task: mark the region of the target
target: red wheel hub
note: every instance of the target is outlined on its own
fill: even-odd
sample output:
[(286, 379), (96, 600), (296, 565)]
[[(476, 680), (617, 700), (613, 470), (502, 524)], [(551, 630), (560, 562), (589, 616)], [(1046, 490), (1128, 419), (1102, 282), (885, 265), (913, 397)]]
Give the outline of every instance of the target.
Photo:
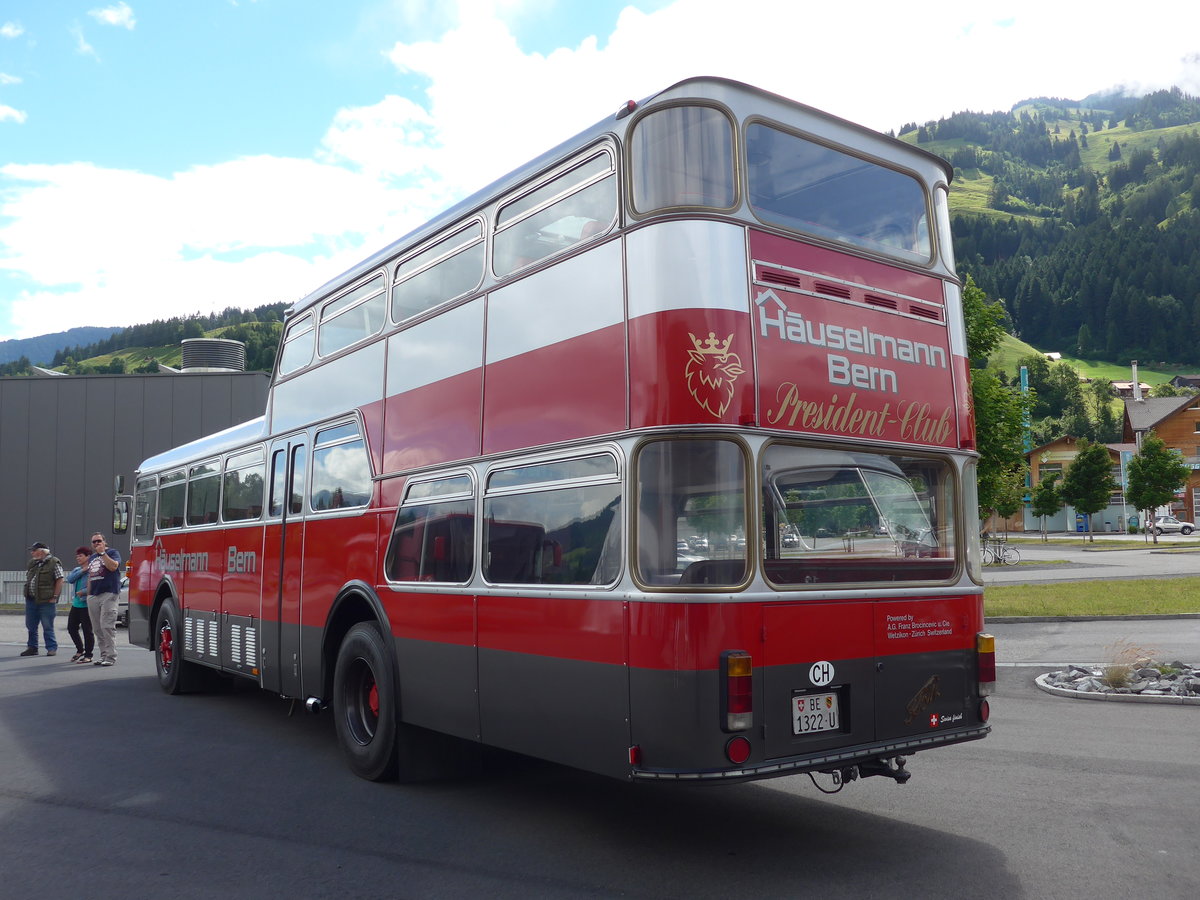
[(173, 639), (171, 629), (169, 625), (164, 625), (160, 630), (159, 655), (164, 667), (169, 668), (173, 659)]

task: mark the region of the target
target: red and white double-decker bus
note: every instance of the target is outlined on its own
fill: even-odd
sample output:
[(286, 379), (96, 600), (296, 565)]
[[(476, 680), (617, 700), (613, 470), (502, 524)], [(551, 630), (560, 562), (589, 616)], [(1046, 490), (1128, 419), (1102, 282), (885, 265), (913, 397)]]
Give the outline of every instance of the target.
[(904, 759), (916, 751), (985, 737), (994, 665), (992, 639), (983, 632), (973, 433), (960, 285), (954, 274), (947, 201), (950, 166), (922, 150), (775, 95), (723, 79), (695, 78), (633, 103), (376, 254), (300, 301), (288, 314), (264, 417), (144, 461), (132, 501), (130, 640), (153, 651), (162, 688), (176, 694), (219, 672), (333, 714), (349, 765), (364, 778), (418, 778), (493, 746), (632, 781), (736, 781), (805, 772), (909, 778)]

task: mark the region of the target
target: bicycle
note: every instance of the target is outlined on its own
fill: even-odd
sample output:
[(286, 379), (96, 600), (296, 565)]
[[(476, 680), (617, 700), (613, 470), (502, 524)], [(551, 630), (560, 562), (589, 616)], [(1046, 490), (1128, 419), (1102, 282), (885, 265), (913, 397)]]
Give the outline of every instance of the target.
[(1020, 561), (1020, 554), (1018, 549), (1001, 540), (992, 540), (985, 543), (983, 550), (983, 565), (1017, 565)]

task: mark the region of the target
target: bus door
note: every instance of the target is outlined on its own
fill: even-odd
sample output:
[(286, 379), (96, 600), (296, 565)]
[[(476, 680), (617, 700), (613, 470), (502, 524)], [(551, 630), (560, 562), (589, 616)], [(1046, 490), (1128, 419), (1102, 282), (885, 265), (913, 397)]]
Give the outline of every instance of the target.
[(262, 687), (289, 696), (299, 696), (301, 691), (300, 628), (299, 616), (304, 534), (303, 501), (305, 495), (306, 447), (304, 434), (273, 441), (268, 461), (269, 479), (268, 505), (263, 546), (261, 610), (262, 632)]

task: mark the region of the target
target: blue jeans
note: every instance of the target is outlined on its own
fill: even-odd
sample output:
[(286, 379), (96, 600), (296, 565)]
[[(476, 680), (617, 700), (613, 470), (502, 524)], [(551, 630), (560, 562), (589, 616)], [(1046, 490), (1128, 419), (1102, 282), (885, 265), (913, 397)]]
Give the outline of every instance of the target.
[(37, 631), (40, 623), (44, 636), (46, 651), (56, 651), (58, 646), (54, 631), (54, 621), (57, 609), (57, 602), (46, 602), (40, 603), (26, 598), (26, 606), (25, 617), (28, 634), (28, 647), (38, 649), (38, 638)]

